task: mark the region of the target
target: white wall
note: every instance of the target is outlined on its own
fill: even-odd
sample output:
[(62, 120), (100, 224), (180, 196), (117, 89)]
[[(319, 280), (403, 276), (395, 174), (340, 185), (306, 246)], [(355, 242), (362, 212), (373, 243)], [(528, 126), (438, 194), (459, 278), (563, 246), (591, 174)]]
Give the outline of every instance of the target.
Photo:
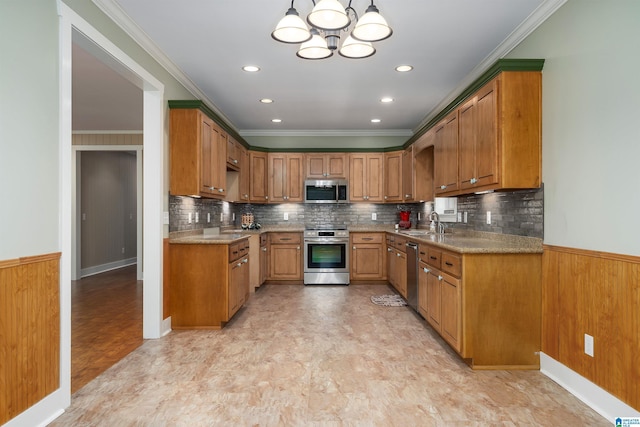
[(58, 129), (58, 21), (55, 1), (31, 1), (9, 0), (0, 2), (0, 26), (2, 33), (0, 40), (0, 54), (2, 58), (0, 85), (0, 260), (54, 252), (58, 251), (59, 202)]
[(640, 0), (570, 0), (508, 55), (513, 58), (544, 58), (543, 82), (543, 179), (545, 186), (545, 243), (555, 245), (633, 255), (640, 255), (640, 222), (636, 219), (640, 208), (640, 103), (637, 98), (640, 93)]

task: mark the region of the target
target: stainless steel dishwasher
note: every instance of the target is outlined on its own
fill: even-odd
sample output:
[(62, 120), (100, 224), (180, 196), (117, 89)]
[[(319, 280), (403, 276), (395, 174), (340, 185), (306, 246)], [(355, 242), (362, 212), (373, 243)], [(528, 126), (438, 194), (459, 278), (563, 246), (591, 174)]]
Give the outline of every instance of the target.
[(417, 312), (418, 312), (418, 272), (417, 274), (418, 267), (418, 245), (409, 241), (406, 245), (407, 251), (406, 250), (407, 261), (406, 263), (407, 267), (407, 272), (406, 276), (407, 282), (407, 304)]

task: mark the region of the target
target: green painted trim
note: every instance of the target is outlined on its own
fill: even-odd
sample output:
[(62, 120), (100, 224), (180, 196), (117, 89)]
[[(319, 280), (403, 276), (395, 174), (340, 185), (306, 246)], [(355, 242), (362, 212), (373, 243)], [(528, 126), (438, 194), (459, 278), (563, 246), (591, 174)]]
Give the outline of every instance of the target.
[(432, 119), (417, 131), (403, 146), (407, 148), (447, 115), (453, 111), (465, 101), (474, 93), (500, 73), (506, 71), (542, 71), (545, 59), (500, 59), (493, 64), (490, 68), (471, 84), (457, 97), (446, 107)]
[(271, 148), (250, 146), (247, 142), (220, 117), (200, 100), (168, 100), (169, 108), (199, 109), (206, 114), (247, 149), (255, 151), (266, 152), (341, 152), (349, 153), (354, 152), (387, 152), (403, 150), (409, 147), (426, 132), (465, 101), (474, 93), (492, 79), (502, 72), (507, 71), (542, 71), (545, 59), (508, 59), (504, 58), (497, 61), (484, 73), (470, 85), (457, 97), (431, 120), (414, 133), (402, 146), (370, 149), (364, 148), (313, 148), (295, 149), (295, 147), (287, 148)]
[(218, 115), (201, 100), (169, 100), (168, 103), (170, 109), (198, 109), (204, 113), (213, 120), (237, 141), (249, 150), (250, 145), (232, 128)]

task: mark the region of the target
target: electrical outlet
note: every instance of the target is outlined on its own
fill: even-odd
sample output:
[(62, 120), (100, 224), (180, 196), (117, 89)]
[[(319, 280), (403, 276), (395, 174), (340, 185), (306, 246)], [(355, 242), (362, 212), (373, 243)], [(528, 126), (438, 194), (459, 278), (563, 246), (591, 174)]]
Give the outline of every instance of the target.
[(195, 223), (198, 223), (199, 221), (199, 214), (197, 211), (195, 214)]
[(462, 222), (462, 212), (458, 212), (457, 215), (457, 222)]
[(377, 221), (377, 212), (376, 214), (375, 212), (371, 214), (371, 219), (375, 221), (376, 219)]
[(491, 225), (491, 212), (489, 211), (487, 211), (486, 216), (486, 221), (487, 225)]
[(464, 215), (463, 222), (466, 223), (468, 222), (468, 212), (465, 211), (463, 217)]
[(192, 213), (188, 213), (188, 223), (191, 224), (192, 222)]
[(235, 221), (236, 218), (235, 213), (232, 213), (232, 221)]
[(594, 337), (587, 334), (585, 334), (584, 337), (584, 350), (585, 354), (590, 355), (588, 356), (594, 357)]
[(287, 220), (289, 220), (289, 216), (288, 212), (284, 212), (284, 218), (285, 222)]
[(169, 212), (163, 212), (163, 224), (168, 225), (169, 223)]
[(207, 213), (207, 223), (210, 223), (211, 221), (211, 213)]
[(221, 212), (220, 215), (220, 222), (224, 222), (224, 213)]
[(125, 252), (125, 248), (123, 246), (122, 250), (122, 254), (126, 253)]

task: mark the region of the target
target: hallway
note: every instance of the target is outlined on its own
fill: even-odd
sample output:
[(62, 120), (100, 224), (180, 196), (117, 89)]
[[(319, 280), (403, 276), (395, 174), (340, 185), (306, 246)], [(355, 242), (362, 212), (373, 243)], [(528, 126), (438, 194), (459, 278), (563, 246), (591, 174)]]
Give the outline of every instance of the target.
[(72, 336), (71, 343), (72, 347), (71, 388), (73, 394), (142, 344), (142, 282), (136, 280), (136, 265), (126, 267), (91, 276), (72, 282), (71, 288), (72, 298)]
[(357, 425), (362, 426), (527, 425), (558, 425), (605, 426), (611, 424), (538, 371), (473, 371), (417, 316), (408, 307), (384, 307), (371, 304), (370, 296), (392, 293), (385, 285), (312, 287), (285, 285), (266, 285), (257, 292), (229, 324), (221, 331), (175, 331), (162, 339), (145, 341), (142, 346), (73, 395), (71, 406), (52, 426), (327, 426)]

